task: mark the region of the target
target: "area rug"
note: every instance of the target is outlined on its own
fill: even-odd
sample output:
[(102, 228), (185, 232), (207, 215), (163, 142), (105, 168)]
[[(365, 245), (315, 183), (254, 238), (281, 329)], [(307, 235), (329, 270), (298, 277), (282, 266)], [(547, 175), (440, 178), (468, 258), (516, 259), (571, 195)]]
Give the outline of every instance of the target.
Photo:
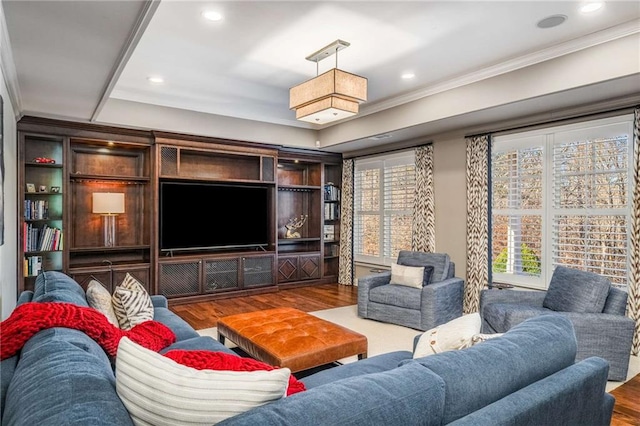
[[(309, 313), (318, 317), (340, 325), (367, 336), (368, 342), (368, 356), (371, 357), (380, 354), (400, 350), (412, 351), (414, 337), (422, 332), (401, 326), (361, 318), (357, 317), (357, 305), (349, 306), (318, 311)], [(631, 356), (627, 381), (640, 373), (640, 358), (636, 356)], [(217, 327), (198, 330), (198, 334), (210, 336), (217, 340)], [(608, 393), (625, 382), (608, 381), (606, 389)], [(357, 355), (339, 360), (343, 364), (357, 361)], [(231, 348), (235, 347), (233, 343), (227, 340), (226, 345)]]

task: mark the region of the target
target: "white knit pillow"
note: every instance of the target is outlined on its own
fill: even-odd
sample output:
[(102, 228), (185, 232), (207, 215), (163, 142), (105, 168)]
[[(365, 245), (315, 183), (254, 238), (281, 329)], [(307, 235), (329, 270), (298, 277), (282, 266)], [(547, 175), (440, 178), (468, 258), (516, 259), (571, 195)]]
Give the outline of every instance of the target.
[(462, 349), (473, 345), (472, 338), (480, 333), (481, 325), (481, 318), (478, 312), (464, 315), (427, 331), (420, 337), (414, 351), (413, 358), (418, 358), (452, 350)]
[(136, 325), (154, 318), (154, 310), (151, 298), (141, 283), (128, 273), (127, 273), (121, 285), (116, 287), (112, 296), (112, 305), (121, 329), (128, 330)]
[(423, 288), (424, 267), (415, 267), (400, 265), (393, 263), (391, 265), (391, 277), (390, 284), (394, 284), (407, 286), (417, 288)]
[(112, 305), (112, 296), (102, 283), (92, 278), (87, 287), (86, 296), (89, 306), (97, 310), (102, 313), (107, 317), (108, 321), (117, 327), (120, 327), (119, 322)]
[(278, 400), (286, 395), (290, 374), (289, 368), (280, 368), (269, 371), (258, 371), (242, 372), (234, 371), (200, 370), (179, 364), (171, 359), (138, 345), (124, 336), (119, 343), (116, 359), (116, 390), (135, 425), (151, 425), (160, 426), (213, 424), (261, 405)]

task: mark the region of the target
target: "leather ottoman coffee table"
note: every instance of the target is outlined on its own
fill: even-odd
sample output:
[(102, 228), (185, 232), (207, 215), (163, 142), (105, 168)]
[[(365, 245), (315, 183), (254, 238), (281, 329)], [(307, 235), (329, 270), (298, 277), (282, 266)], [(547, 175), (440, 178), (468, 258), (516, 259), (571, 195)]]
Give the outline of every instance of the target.
[(224, 344), (226, 337), (245, 352), (254, 358), (274, 366), (289, 368), (293, 373), (327, 364), (349, 356), (357, 355), (359, 359), (367, 358), (368, 344), (366, 336), (293, 308), (277, 308), (227, 316), (219, 319), (217, 326), (218, 340)]

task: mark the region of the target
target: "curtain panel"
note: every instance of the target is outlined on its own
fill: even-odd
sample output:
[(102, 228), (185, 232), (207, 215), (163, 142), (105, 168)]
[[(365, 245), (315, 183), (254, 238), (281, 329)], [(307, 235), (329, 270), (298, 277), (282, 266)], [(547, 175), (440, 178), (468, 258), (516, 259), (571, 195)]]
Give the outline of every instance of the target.
[(489, 189), (489, 162), (488, 158), (491, 139), (489, 134), (466, 138), (466, 168), (467, 190), (467, 264), (463, 312), (470, 313), (479, 311), (480, 292), (488, 282), (489, 277), (488, 264), (488, 246), (489, 236), (488, 221), (489, 209), (488, 205)]
[(353, 194), (354, 186), (354, 159), (343, 160), (342, 177), (341, 209), (340, 218), (341, 219), (340, 228), (339, 266), (338, 281), (339, 284), (348, 285), (353, 285), (353, 208), (354, 198)]
[(412, 250), (424, 252), (435, 252), (435, 219), (434, 196), (433, 173), (433, 145), (429, 144), (415, 149), (415, 163), (416, 185), (413, 214)]
[(637, 355), (640, 353), (640, 187), (640, 106), (634, 109), (633, 160), (633, 186), (631, 222), (630, 270), (628, 288), (627, 315), (635, 321), (635, 332), (632, 347), (632, 354)]

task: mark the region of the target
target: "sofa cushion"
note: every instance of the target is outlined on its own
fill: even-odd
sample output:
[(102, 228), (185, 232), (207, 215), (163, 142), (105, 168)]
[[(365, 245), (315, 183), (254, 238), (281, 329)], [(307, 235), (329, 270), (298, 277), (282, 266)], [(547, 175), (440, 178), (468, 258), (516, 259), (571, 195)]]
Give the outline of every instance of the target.
[(93, 340), (80, 331), (63, 328), (51, 328), (37, 333), (24, 346), (14, 375), (7, 390), (5, 411), (2, 421), (2, 425), (68, 425), (72, 424), (85, 425), (132, 425), (131, 419), (115, 391), (115, 380), (111, 366), (105, 353)]
[(164, 308), (156, 307), (154, 310), (154, 320), (163, 324), (170, 328), (174, 333), (176, 337), (176, 341), (179, 341), (199, 337), (199, 334), (184, 320), (175, 314), (168, 308)]
[(420, 310), (422, 288), (416, 288), (398, 285), (384, 285), (370, 289), (369, 294), (369, 301), (379, 303), (385, 305), (389, 305), (412, 309), (416, 310)]
[(543, 307), (556, 311), (588, 313), (598, 313), (602, 312), (611, 286), (609, 279), (594, 273), (561, 266), (556, 266), (545, 297), (543, 301)]
[(395, 285), (402, 285), (415, 288), (422, 288), (424, 280), (424, 267), (415, 267), (400, 265), (392, 262), (391, 269), (391, 277), (390, 284)]
[(351, 363), (327, 369), (300, 379), (305, 385), (307, 389), (309, 389), (342, 379), (368, 374), (386, 371), (397, 367), (400, 362), (412, 358), (412, 353), (408, 351), (396, 351), (378, 355)]
[(232, 355), (238, 356), (234, 351), (209, 336), (199, 336), (178, 341), (162, 350), (158, 353), (163, 354), (171, 350), (204, 350), (214, 352), (223, 352)]
[(84, 290), (78, 283), (66, 274), (56, 271), (46, 271), (39, 274), (36, 280), (32, 302), (63, 302), (76, 304), (76, 305), (88, 307)]
[(116, 390), (134, 421), (140, 424), (213, 424), (266, 403), (278, 400), (285, 396), (290, 377), (290, 370), (286, 368), (278, 368), (268, 371), (229, 371), (199, 370), (179, 364), (173, 360), (144, 348), (125, 337), (120, 340), (116, 361)]
[(427, 331), (420, 337), (414, 349), (413, 358), (418, 358), (452, 350), (461, 349), (472, 345), (472, 338), (480, 332), (481, 326), (481, 319), (478, 312), (464, 315)]
[(110, 293), (102, 283), (95, 279), (92, 279), (87, 286), (86, 297), (89, 306), (97, 310), (106, 316), (110, 323), (117, 327), (121, 327), (119, 325), (118, 319), (114, 311), (112, 303), (112, 298)]
[(450, 258), (448, 254), (444, 253), (432, 253), (408, 251), (399, 251), (397, 263), (401, 265), (418, 267), (423, 266), (433, 266), (434, 269), (433, 276), (430, 282), (439, 282), (448, 278), (449, 278)]
[(137, 324), (154, 319), (154, 310), (153, 303), (150, 296), (141, 283), (134, 278), (131, 274), (127, 273), (122, 283), (116, 287), (112, 296), (112, 305), (120, 326), (123, 330), (129, 330)]
[(551, 314), (555, 311), (540, 307), (511, 303), (490, 303), (483, 308), (484, 321), (497, 333), (503, 333), (511, 329), (511, 328), (527, 319), (543, 314)]
[(326, 384), (291, 396), (271, 404), (267, 404), (221, 422), (220, 426), (236, 425), (253, 426), (312, 425), (316, 426), (333, 425), (360, 426), (383, 425), (420, 425), (427, 426), (443, 424), (442, 415), (445, 397), (443, 380), (425, 368), (415, 364), (371, 374), (366, 374)]
[(576, 356), (577, 346), (573, 327), (569, 319), (562, 315), (553, 314), (539, 316), (527, 320), (513, 328), (502, 336), (459, 351), (451, 351), (409, 361), (409, 363), (419, 363), (432, 371), (443, 379), (445, 383), (447, 397), (445, 403), (443, 424), (448, 424), (573, 364)]

